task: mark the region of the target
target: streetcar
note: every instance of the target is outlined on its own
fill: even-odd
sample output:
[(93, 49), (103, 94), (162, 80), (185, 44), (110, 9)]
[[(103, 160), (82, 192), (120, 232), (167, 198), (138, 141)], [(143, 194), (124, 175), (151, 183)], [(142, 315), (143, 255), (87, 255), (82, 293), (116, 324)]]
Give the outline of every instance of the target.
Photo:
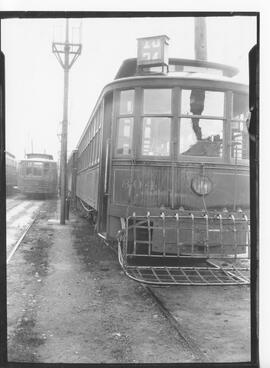
[(18, 188), (21, 193), (28, 196), (55, 196), (57, 193), (57, 174), (57, 163), (53, 160), (53, 156), (49, 154), (34, 153), (26, 154), (26, 158), (20, 161), (18, 167)]
[(16, 159), (14, 155), (6, 151), (5, 155), (6, 159), (6, 190), (8, 194), (13, 192), (15, 186), (17, 186), (17, 163)]
[(237, 68), (207, 61), (172, 58), (167, 57), (168, 37), (164, 35), (139, 39), (137, 58), (128, 59), (123, 62), (114, 80), (104, 87), (79, 141), (68, 162), (68, 189), (73, 203), (95, 221), (98, 235), (108, 242), (117, 242), (120, 263), (127, 275), (137, 281), (150, 284), (219, 285), (249, 284), (248, 266), (239, 260), (250, 258), (249, 183), (249, 138), (247, 124), (249, 113), (249, 87), (237, 81)]

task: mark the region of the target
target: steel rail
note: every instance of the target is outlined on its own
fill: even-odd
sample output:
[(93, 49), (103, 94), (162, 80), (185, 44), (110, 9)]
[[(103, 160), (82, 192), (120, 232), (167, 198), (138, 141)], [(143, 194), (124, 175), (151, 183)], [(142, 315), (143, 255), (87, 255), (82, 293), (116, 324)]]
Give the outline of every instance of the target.
[(6, 212), (10, 211), (14, 208), (18, 206), (20, 203), (16, 203), (14, 204), (12, 205), (14, 206), (7, 207)]
[(7, 263), (6, 261), (7, 265), (18, 248), (28, 232), (34, 223), (37, 219), (38, 217), (38, 213), (33, 220), (27, 227), (25, 231), (23, 233), (19, 239), (15, 244), (12, 249), (7, 258)]
[(142, 284), (144, 288), (154, 301), (159, 308), (162, 313), (169, 322), (170, 324), (177, 333), (183, 346), (193, 354), (196, 361), (202, 363), (207, 363), (212, 361), (208, 354), (202, 351), (198, 345), (189, 335), (169, 310), (159, 298), (156, 294), (152, 289), (152, 288), (146, 285)]
[[(11, 198), (11, 201), (14, 202), (10, 204), (6, 203), (6, 210), (7, 212), (11, 210), (17, 206), (24, 201), (23, 199), (15, 198)], [(15, 205), (14, 203), (15, 201)]]

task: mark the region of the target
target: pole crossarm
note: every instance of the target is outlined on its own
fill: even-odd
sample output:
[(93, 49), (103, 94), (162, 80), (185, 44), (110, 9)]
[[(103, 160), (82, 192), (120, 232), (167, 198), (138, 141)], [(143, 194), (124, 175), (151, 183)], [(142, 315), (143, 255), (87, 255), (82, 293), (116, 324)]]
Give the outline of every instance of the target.
[[(67, 52), (69, 55), (73, 55), (74, 56), (70, 58), (68, 65), (66, 66), (69, 70), (70, 69), (77, 59), (80, 54), (81, 54), (82, 46), (81, 44), (73, 43), (68, 43), (54, 42), (52, 45), (52, 51), (55, 55), (60, 64), (63, 68), (65, 68), (64, 57)], [(63, 59), (62, 57), (61, 53), (62, 55), (63, 53)]]

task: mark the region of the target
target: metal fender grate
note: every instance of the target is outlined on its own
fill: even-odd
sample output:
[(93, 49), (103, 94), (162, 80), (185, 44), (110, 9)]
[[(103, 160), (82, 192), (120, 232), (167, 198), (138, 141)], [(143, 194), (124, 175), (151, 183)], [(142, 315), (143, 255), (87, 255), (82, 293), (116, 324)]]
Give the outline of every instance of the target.
[(211, 262), (208, 267), (173, 267), (143, 266), (135, 265), (137, 266), (124, 265), (122, 256), (121, 245), (118, 248), (119, 261), (126, 275), (132, 279), (139, 282), (155, 285), (244, 285), (249, 284), (249, 269), (244, 267), (220, 267)]

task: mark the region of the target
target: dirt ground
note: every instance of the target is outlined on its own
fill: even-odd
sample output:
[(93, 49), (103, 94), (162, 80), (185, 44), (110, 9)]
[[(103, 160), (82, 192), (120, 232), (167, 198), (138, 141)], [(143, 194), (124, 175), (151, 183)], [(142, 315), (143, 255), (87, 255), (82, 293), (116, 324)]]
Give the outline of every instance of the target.
[[(21, 362), (110, 363), (162, 363), (198, 362), (197, 357), (183, 343), (144, 287), (126, 277), (120, 267), (116, 255), (101, 241), (96, 237), (93, 227), (84, 219), (72, 214), (67, 225), (63, 226), (50, 219), (56, 219), (57, 203), (52, 200), (44, 204), (43, 211), (8, 266), (7, 286), (8, 290), (8, 360)], [(200, 347), (209, 361), (249, 361), (249, 287), (225, 287), (225, 296), (221, 288), (195, 287), (153, 288), (157, 294), (172, 311), (185, 330)]]

